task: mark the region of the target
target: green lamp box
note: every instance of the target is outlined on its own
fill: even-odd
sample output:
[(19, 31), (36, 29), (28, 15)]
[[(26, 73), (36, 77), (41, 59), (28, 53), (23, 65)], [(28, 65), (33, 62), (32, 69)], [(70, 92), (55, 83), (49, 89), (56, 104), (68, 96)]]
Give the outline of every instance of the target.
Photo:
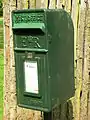
[(18, 105), (22, 107), (38, 110), (46, 112), (50, 112), (58, 103), (62, 103), (67, 100), (73, 96), (75, 91), (74, 82), (74, 29), (71, 17), (68, 13), (61, 9), (54, 9), (56, 10), (50, 9), (33, 9), (29, 10), (16, 10), (12, 12), (12, 23), (13, 35), (14, 47), (15, 59), (16, 79), (16, 83), (17, 101)]

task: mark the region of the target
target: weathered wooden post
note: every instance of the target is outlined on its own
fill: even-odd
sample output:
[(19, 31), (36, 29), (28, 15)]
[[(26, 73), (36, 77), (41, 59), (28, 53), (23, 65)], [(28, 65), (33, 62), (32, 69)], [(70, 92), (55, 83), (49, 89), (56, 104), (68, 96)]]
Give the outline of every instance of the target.
[(73, 20), (74, 26), (75, 31), (74, 32), (75, 36), (74, 37), (75, 44), (74, 42), (75, 48), (75, 84), (76, 90), (74, 98), (70, 99), (67, 103), (60, 106), (59, 110), (55, 111), (58, 115), (58, 111), (59, 111), (59, 119), (64, 120), (62, 119), (70, 120), (74, 119), (75, 120), (89, 120), (89, 108), (88, 95), (90, 78), (90, 56), (90, 7), (90, 1), (88, 0), (40, 0), (4, 0), (4, 58), (4, 107), (4, 120), (39, 120), (43, 119), (43, 114), (41, 117), (41, 112), (31, 110), (23, 109), (17, 106), (16, 95), (16, 89), (15, 70), (14, 55), (13, 48), (13, 44), (12, 27), (11, 12), (16, 9), (41, 8), (50, 8), (48, 9), (54, 8), (59, 9), (57, 8), (62, 8), (69, 12), (71, 15)]

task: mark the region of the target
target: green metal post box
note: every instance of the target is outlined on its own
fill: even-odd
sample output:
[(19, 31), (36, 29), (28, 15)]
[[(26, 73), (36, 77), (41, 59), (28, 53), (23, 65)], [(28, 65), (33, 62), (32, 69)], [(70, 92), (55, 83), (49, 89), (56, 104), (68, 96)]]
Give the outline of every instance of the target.
[(15, 57), (16, 79), (16, 83), (17, 101), (18, 105), (22, 107), (34, 109), (46, 112), (50, 112), (57, 104), (60, 104), (72, 97), (74, 94), (75, 89), (74, 86), (74, 30), (72, 21), (70, 16), (68, 13), (61, 9), (50, 9), (32, 9), (30, 10), (17, 10), (12, 12), (12, 25), (13, 33), (14, 49)]

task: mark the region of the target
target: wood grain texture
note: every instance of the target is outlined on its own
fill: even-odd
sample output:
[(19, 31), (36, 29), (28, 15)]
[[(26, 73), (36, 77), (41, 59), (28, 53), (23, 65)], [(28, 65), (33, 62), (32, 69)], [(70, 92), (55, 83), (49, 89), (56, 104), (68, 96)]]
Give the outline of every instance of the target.
[(83, 120), (87, 120), (88, 118), (88, 91), (89, 87), (88, 89), (89, 75), (88, 67), (89, 63), (88, 65), (89, 61), (88, 62), (89, 58), (89, 47), (88, 38), (90, 35), (90, 33), (87, 31), (89, 30), (87, 26), (88, 26), (89, 19), (88, 14), (89, 16), (89, 6), (88, 1), (85, 2), (84, 0), (85, 3), (84, 8), (85, 18), (84, 25), (83, 40), (83, 56), (82, 71), (82, 89), (81, 104), (80, 119)]
[(90, 0), (41, 0), (4, 0), (4, 57), (5, 55), (4, 64), (4, 120), (43, 120), (43, 113), (41, 117), (41, 112), (36, 111), (32, 110), (23, 109), (17, 106), (16, 96), (15, 67), (14, 55), (13, 46), (13, 42), (12, 23), (11, 14), (12, 10), (17, 9), (22, 9), (43, 8), (47, 8), (52, 9), (57, 8), (55, 9), (61, 8), (65, 9), (71, 16), (73, 21), (74, 27), (74, 40), (75, 50), (74, 48), (75, 54), (75, 86), (76, 90), (75, 92), (75, 96), (72, 98), (66, 103), (60, 106), (52, 112), (53, 120), (89, 120), (90, 118)]
[[(28, 0), (31, 2), (29, 3), (30, 5), (29, 4), (30, 8), (31, 9), (36, 7), (37, 0)], [(38, 0), (38, 3), (40, 3), (40, 0)]]
[(47, 8), (48, 6), (48, 0), (41, 0), (41, 8)]
[[(81, 55), (83, 54), (79, 52), (82, 52), (81, 48), (82, 50), (82, 41), (81, 44), (79, 40), (82, 40), (78, 37), (81, 37), (79, 36), (81, 28), (79, 29), (78, 25), (79, 26), (81, 27), (81, 24), (82, 24), (82, 28), (83, 28), (83, 24), (81, 22), (80, 20), (81, 18), (80, 13), (80, 9), (79, 0), (75, 0), (73, 1), (72, 2), (72, 9), (71, 14), (74, 26), (74, 59), (75, 59), (74, 63), (75, 69), (74, 67), (75, 71), (75, 89), (76, 87), (75, 95), (73, 103), (73, 107), (74, 115), (75, 120), (79, 120), (80, 116), (80, 97), (81, 89), (82, 75), (82, 59), (77, 58), (78, 53), (80, 55)], [(78, 46), (77, 44), (78, 42)]]
[(41, 0), (36, 0), (36, 8), (41, 8)]
[(72, 1), (70, 0), (66, 0), (66, 11), (69, 13), (71, 13), (72, 7)]
[(63, 0), (57, 0), (57, 8), (62, 8), (62, 6)]
[[(87, 57), (88, 61), (88, 79), (89, 77), (88, 82), (88, 120), (90, 119), (90, 16), (88, 16), (87, 19), (87, 36), (88, 50), (88, 59)], [(88, 14), (90, 14), (90, 0), (88, 3), (89, 9), (88, 10)]]
[(4, 119), (9, 119), (9, 113), (10, 105), (9, 107), (10, 103), (9, 101), (10, 101), (9, 95), (10, 97), (10, 92), (9, 94), (10, 88), (10, 81), (7, 80), (10, 79), (10, 38), (9, 40), (10, 36), (10, 21), (9, 17), (10, 15), (8, 2), (10, 1), (6, 0), (8, 1), (5, 1), (4, 8), (3, 16), (4, 20), (4, 44), (5, 42), (4, 47), (4, 58), (5, 56), (4, 63)]
[(50, 10), (51, 9), (56, 8), (56, 0), (50, 0), (49, 5)]

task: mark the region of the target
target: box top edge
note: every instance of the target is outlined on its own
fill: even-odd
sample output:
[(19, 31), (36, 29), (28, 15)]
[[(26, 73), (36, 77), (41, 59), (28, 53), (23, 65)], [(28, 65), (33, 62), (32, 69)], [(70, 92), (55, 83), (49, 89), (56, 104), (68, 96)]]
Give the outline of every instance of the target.
[(25, 9), (19, 10), (21, 9), (17, 10), (13, 10), (12, 13), (21, 13), (26, 12), (24, 13), (31, 12), (39, 12), (52, 11), (62, 11), (64, 9), (47, 9), (43, 8), (45, 9)]

